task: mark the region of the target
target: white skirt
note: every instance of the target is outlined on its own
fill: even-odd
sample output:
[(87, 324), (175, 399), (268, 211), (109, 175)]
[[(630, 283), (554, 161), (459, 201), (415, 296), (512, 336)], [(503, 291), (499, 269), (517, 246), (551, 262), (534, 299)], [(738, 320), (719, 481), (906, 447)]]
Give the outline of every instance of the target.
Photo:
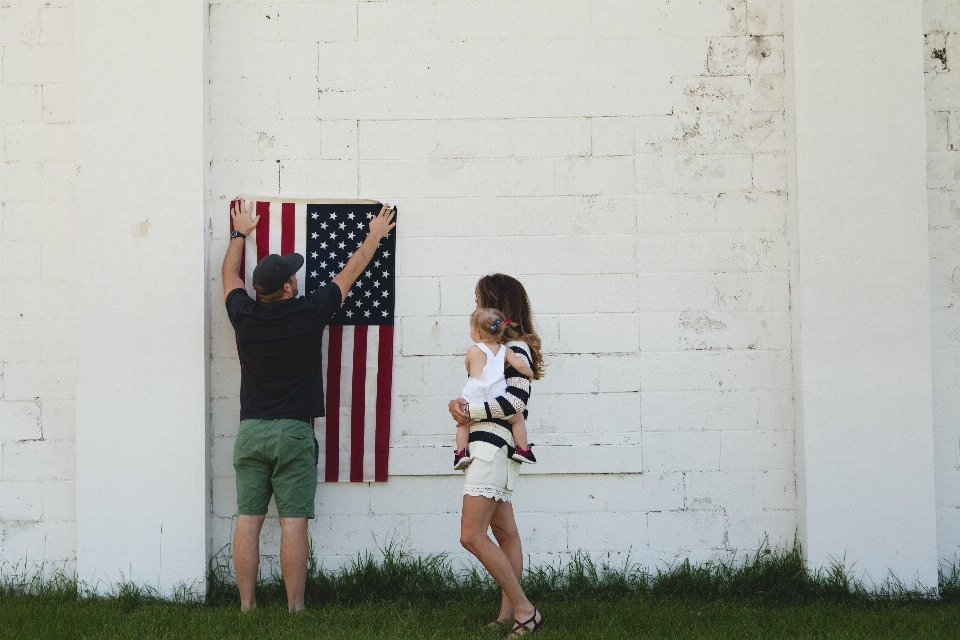
[(508, 458), (506, 447), (501, 447), (494, 455), (492, 460), (488, 461), (475, 457), (465, 472), (464, 495), (490, 498), (511, 503), (513, 491), (519, 473), (520, 463)]

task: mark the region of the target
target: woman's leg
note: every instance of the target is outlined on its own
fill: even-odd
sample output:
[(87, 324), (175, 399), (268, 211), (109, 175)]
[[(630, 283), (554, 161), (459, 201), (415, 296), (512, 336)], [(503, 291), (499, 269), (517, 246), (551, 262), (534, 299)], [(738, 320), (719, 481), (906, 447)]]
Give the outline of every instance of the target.
[(463, 499), (463, 507), (461, 523), (461, 544), (479, 560), (495, 580), (512, 604), (515, 618), (523, 621), (528, 619), (534, 615), (534, 608), (523, 592), (511, 561), (503, 551), (489, 538), (487, 531), (499, 502), (491, 498), (465, 495)]
[[(498, 501), (490, 523), (490, 527), (500, 549), (508, 559), (518, 580), (522, 578), (523, 564), (523, 557), (521, 541), (516, 523), (511, 502)], [(513, 621), (515, 616), (512, 604), (505, 591), (502, 591), (502, 598), (501, 609), (497, 619), (499, 622)]]

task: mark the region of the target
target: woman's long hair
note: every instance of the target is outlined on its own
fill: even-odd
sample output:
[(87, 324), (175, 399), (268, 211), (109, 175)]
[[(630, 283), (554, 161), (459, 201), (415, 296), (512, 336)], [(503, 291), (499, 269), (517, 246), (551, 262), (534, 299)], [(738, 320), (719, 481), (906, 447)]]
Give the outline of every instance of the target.
[(522, 284), (514, 278), (503, 274), (497, 273), (482, 277), (476, 284), (476, 295), (479, 306), (497, 309), (512, 322), (505, 327), (506, 340), (525, 341), (530, 348), (535, 381), (541, 379), (545, 372), (545, 365), (541, 352), (541, 341), (534, 326), (529, 298)]

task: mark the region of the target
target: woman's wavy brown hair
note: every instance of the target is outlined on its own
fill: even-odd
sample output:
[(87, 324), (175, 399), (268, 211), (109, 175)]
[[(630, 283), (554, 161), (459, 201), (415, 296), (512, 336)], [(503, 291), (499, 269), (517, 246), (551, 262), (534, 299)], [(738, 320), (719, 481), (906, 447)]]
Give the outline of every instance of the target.
[(503, 274), (497, 273), (482, 277), (477, 283), (475, 291), (479, 306), (497, 309), (512, 323), (506, 325), (505, 332), (506, 340), (525, 341), (530, 348), (535, 381), (541, 379), (545, 373), (545, 365), (541, 351), (541, 341), (534, 326), (529, 298), (522, 284), (514, 278)]

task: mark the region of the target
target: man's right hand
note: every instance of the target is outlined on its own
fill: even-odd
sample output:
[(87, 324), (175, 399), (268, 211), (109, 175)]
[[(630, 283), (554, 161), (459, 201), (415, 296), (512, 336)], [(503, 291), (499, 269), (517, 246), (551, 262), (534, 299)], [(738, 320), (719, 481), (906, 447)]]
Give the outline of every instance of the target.
[(369, 228), (370, 235), (377, 237), (379, 240), (386, 236), (397, 224), (393, 222), (396, 212), (395, 207), (391, 207), (390, 205), (384, 204), (379, 214), (370, 221)]

